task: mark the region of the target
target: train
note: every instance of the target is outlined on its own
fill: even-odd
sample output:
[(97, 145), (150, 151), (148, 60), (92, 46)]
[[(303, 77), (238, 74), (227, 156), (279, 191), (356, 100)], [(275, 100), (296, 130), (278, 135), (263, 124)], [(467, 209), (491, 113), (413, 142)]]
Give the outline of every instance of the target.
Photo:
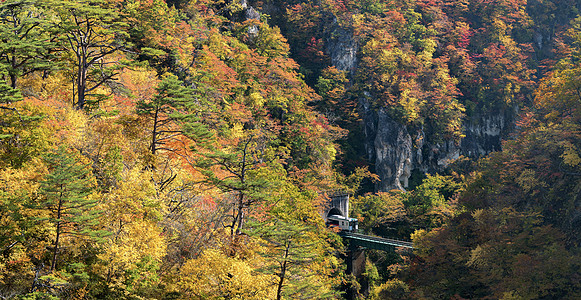
[(342, 231), (355, 232), (357, 232), (358, 228), (358, 220), (355, 218), (349, 218), (339, 215), (329, 215), (327, 218), (327, 226), (333, 228), (338, 228)]

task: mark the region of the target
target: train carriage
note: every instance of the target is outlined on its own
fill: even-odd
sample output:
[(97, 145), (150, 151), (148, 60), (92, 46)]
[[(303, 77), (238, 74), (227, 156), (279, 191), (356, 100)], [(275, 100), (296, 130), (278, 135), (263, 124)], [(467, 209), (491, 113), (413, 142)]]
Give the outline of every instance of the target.
[(339, 215), (330, 215), (327, 219), (327, 226), (332, 227), (337, 227), (341, 229), (343, 231), (356, 232), (358, 229), (358, 220), (354, 218), (349, 218)]

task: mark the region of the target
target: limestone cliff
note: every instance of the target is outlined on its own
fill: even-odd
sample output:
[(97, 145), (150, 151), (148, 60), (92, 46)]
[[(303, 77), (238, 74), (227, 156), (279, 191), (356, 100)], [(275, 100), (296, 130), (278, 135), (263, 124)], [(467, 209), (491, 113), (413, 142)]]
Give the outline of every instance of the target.
[(475, 116), (464, 122), (464, 131), (465, 137), (459, 143), (452, 141), (447, 141), (436, 143), (429, 140), (421, 129), (412, 130), (390, 118), (383, 109), (371, 109), (366, 100), (361, 100), (361, 112), (364, 116), (364, 131), (366, 143), (367, 157), (370, 163), (374, 164), (375, 172), (381, 180), (376, 186), (377, 191), (388, 191), (394, 189), (405, 189), (408, 185), (408, 181), (414, 169), (423, 173), (433, 173), (440, 172), (452, 162), (462, 156), (476, 159), (492, 152), (501, 150), (501, 142), (513, 128), (513, 120), (515, 112), (511, 111), (492, 113), (481, 116)]
[(356, 69), (358, 43), (353, 37), (352, 33), (336, 25), (336, 19), (328, 34), (327, 47), (326, 51), (331, 60), (331, 64), (340, 70), (352, 72)]
[[(362, 121), (362, 130), (365, 137), (365, 143), (366, 157), (381, 180), (376, 186), (376, 191), (386, 191), (394, 189), (404, 189), (408, 186), (408, 182), (413, 170), (425, 173), (433, 173), (440, 172), (452, 162), (462, 156), (476, 159), (492, 152), (501, 150), (501, 141), (510, 131), (514, 127), (513, 120), (516, 114), (515, 110), (495, 112), (482, 115), (474, 115), (464, 121), (463, 127), (465, 136), (459, 143), (454, 141), (435, 142), (430, 140), (422, 129), (412, 129), (393, 120), (384, 109), (373, 107), (370, 100), (373, 96), (365, 92), (359, 101), (359, 110)], [(332, 63), (340, 70), (348, 71), (352, 74), (357, 65), (357, 41), (350, 32), (335, 25), (328, 41), (327, 51)]]

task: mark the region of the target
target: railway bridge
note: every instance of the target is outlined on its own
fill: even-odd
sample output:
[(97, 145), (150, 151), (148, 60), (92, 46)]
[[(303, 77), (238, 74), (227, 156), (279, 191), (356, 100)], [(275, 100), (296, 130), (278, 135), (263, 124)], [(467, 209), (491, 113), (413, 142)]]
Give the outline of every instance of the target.
[[(327, 225), (335, 226), (341, 228), (339, 234), (349, 245), (346, 258), (347, 268), (347, 273), (353, 275), (359, 280), (365, 270), (366, 254), (366, 249), (371, 249), (385, 251), (395, 251), (397, 247), (409, 250), (414, 248), (412, 242), (373, 236), (357, 233), (357, 219), (349, 218), (349, 194), (344, 192), (336, 191), (325, 193), (328, 200), (320, 211), (321, 216), (323, 217)], [(353, 298), (356, 292), (350, 288), (347, 292), (348, 297)]]
[[(366, 235), (358, 233), (354, 230), (345, 230), (344, 226), (339, 233), (341, 237), (349, 242), (349, 250), (347, 254), (347, 272), (358, 277), (363, 273), (365, 264), (365, 249), (371, 249), (385, 251), (393, 251), (399, 247), (411, 250), (413, 246), (412, 242)], [(327, 224), (331, 224), (335, 220), (346, 220), (349, 225), (354, 221), (356, 224), (356, 219), (349, 218), (349, 194), (341, 191), (326, 192), (329, 201), (323, 207), (321, 214)], [(346, 227), (350, 229), (358, 228), (356, 226), (352, 227)]]
[[(370, 249), (390, 251), (395, 247), (413, 248), (413, 244), (411, 242), (385, 238), (377, 237), (356, 233), (356, 230), (344, 230), (339, 233), (342, 237), (350, 241), (350, 245)], [(347, 220), (357, 220), (355, 219), (349, 218), (349, 194), (341, 191), (332, 191), (324, 193), (328, 196), (328, 200), (321, 214), (327, 224), (331, 221), (329, 217), (334, 216), (338, 216)]]
[(378, 237), (355, 233), (347, 232), (340, 232), (339, 235), (346, 239), (348, 239), (351, 247), (359, 247), (367, 249), (371, 249), (387, 251), (392, 251), (396, 247), (401, 247), (406, 248), (413, 249), (413, 243), (411, 242), (385, 238)]

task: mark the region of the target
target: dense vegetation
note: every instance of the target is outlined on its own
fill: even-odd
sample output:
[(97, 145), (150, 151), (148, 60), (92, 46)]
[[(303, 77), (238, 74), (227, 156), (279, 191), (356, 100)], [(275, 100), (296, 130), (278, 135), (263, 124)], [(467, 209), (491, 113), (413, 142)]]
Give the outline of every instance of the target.
[[(383, 299), (537, 299), (576, 298), (581, 296), (580, 210), (581, 166), (581, 22), (576, 1), (380, 1), (322, 0), (318, 1), (126, 0), (7, 0), (0, 3), (0, 293), (1, 299), (334, 299), (344, 297)], [(515, 132), (503, 143), (503, 150), (476, 161), (461, 158), (440, 174), (428, 174), (409, 191), (370, 191), (360, 183), (373, 180), (363, 150), (359, 101), (364, 98), (376, 109), (385, 109), (394, 120), (411, 128), (423, 128), (429, 141), (458, 141), (463, 137), (462, 122), (472, 116), (519, 109)], [(345, 275), (344, 246), (337, 234), (325, 227), (319, 213), (330, 191), (347, 190), (352, 196), (352, 215), (359, 218), (364, 233), (414, 240), (414, 253), (369, 252), (362, 278)], [(329, 48), (340, 35), (347, 35), (357, 43), (357, 67), (347, 70), (334, 66)]]

